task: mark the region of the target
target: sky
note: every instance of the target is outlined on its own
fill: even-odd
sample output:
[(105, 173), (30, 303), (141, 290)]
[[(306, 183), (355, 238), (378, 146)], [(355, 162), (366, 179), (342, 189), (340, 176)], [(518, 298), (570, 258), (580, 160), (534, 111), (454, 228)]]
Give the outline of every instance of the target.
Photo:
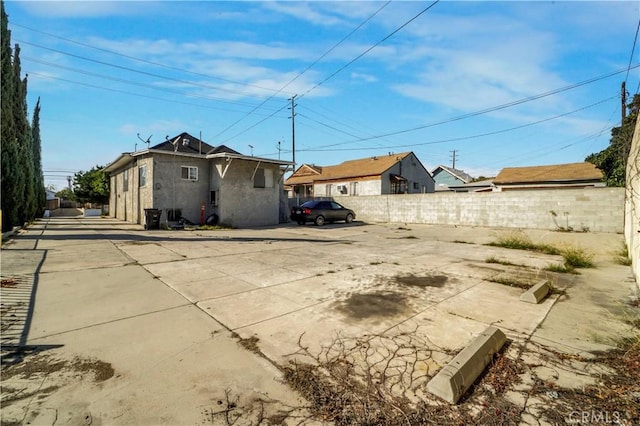
[(113, 162), (121, 153), (140, 150), (186, 131), (214, 146), (224, 144), (243, 154), (292, 161), (294, 140), (296, 166), (306, 163), (327, 166), (354, 159), (413, 151), (429, 171), (440, 165), (453, 166), (475, 176), (495, 176), (502, 168), (579, 162), (608, 145), (612, 128), (621, 125), (621, 85), (625, 81), (628, 101), (640, 88), (640, 42), (635, 43), (640, 22), (640, 1), (438, 1), (309, 1), (10, 1), (5, 1), (12, 44), (19, 44), (22, 72), (28, 75), (28, 107), (31, 115), (39, 97), (41, 105), (40, 125), (45, 183), (63, 189), (69, 175)]

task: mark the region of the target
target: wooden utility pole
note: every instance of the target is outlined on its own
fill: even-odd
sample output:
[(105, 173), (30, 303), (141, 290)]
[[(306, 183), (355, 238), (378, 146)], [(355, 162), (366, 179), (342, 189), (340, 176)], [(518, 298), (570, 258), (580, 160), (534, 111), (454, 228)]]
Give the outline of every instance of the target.
[(452, 168), (455, 169), (456, 165), (456, 156), (457, 150), (454, 150), (450, 151), (452, 154)]
[(626, 82), (623, 81), (621, 87), (621, 127), (624, 123), (624, 121), (626, 117), (626, 107), (627, 109), (626, 102)]
[(295, 108), (296, 104), (295, 103), (295, 99), (297, 95), (295, 95), (290, 98), (291, 103), (291, 107), (289, 109), (291, 110), (292, 128), (292, 158), (293, 166), (294, 172), (296, 167), (295, 152)]

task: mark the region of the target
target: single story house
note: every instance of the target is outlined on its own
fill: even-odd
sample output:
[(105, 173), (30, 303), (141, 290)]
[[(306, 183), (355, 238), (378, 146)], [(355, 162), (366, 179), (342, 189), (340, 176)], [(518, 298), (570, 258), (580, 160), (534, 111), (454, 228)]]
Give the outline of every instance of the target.
[(346, 161), (337, 165), (320, 167), (315, 165), (303, 164), (284, 182), (290, 189), (289, 197), (324, 197), (370, 195), (420, 193), (434, 193), (434, 180), (413, 152), (407, 152), (399, 154), (390, 153), (386, 155)]
[(193, 223), (200, 223), (203, 217), (211, 223), (222, 223), (232, 226), (258, 226), (278, 224), (287, 214), (283, 186), (283, 174), (292, 166), (292, 162), (243, 155), (224, 145), (214, 147), (185, 132), (154, 146), (139, 151), (122, 154), (104, 169), (110, 176), (110, 216), (130, 222), (143, 224), (145, 219), (145, 209), (157, 209), (161, 211), (160, 223), (173, 223), (183, 218)]
[(456, 185), (450, 185), (449, 190), (456, 192), (492, 192), (494, 187), (493, 184), (493, 178), (476, 181), (472, 181), (464, 184)]
[(466, 184), (472, 181), (473, 178), (468, 174), (461, 170), (460, 170), (442, 165), (440, 165), (432, 170), (431, 173), (435, 182), (435, 191), (451, 191), (449, 187)]
[(520, 167), (511, 167), (502, 169), (493, 181), (494, 191), (501, 191), (527, 189), (549, 189), (603, 187), (606, 186), (603, 173), (594, 164), (587, 162), (575, 163), (542, 166)]

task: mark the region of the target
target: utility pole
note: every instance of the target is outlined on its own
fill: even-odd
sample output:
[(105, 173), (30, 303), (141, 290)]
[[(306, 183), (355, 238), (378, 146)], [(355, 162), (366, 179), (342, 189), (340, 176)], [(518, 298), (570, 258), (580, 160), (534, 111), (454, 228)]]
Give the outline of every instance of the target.
[(280, 160), (281, 146), (281, 141), (278, 141), (277, 145), (278, 155), (278, 160)]
[(295, 156), (295, 108), (296, 104), (295, 103), (295, 99), (297, 95), (295, 95), (290, 98), (291, 103), (291, 107), (288, 109), (291, 109), (292, 129), (292, 156), (293, 168), (295, 172), (296, 163)]
[(626, 82), (623, 81), (621, 87), (621, 127), (624, 123), (624, 121), (626, 117)]
[(456, 165), (456, 156), (457, 150), (454, 150), (450, 151), (452, 154), (452, 168), (455, 169)]
[(68, 185), (68, 189), (71, 190), (72, 190), (72, 178), (71, 176), (67, 176)]

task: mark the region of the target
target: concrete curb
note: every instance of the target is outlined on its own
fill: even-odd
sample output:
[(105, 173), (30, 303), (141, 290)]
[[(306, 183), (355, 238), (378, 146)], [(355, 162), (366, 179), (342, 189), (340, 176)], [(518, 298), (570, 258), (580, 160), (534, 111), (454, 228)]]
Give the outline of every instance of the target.
[(3, 244), (19, 232), (22, 228), (23, 227), (17, 226), (10, 231), (8, 231), (4, 233), (2, 233), (1, 240), (1, 244)]
[(550, 292), (551, 288), (547, 280), (540, 280), (537, 284), (532, 287), (520, 296), (520, 300), (528, 303), (537, 304), (541, 302)]
[(431, 393), (450, 403), (455, 404), (475, 381), (492, 359), (493, 355), (500, 350), (506, 341), (506, 337), (502, 331), (495, 327), (488, 327), (479, 335), (448, 364), (440, 370), (436, 376), (431, 379), (427, 385), (427, 390)]

